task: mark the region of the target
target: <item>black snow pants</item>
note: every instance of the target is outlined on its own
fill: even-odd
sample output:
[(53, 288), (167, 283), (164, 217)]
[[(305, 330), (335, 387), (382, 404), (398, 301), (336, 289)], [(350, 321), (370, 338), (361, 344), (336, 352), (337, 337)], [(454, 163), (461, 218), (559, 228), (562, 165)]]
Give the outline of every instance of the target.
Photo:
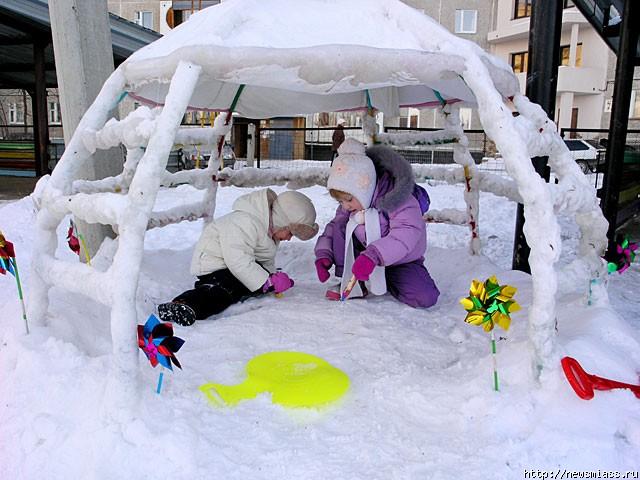
[(231, 305), (245, 300), (248, 298), (263, 295), (262, 289), (252, 292), (242, 283), (227, 269), (222, 269), (203, 276), (199, 276), (192, 289), (184, 292), (172, 300), (192, 307), (196, 314), (196, 319), (200, 320), (205, 319), (212, 315), (220, 313)]

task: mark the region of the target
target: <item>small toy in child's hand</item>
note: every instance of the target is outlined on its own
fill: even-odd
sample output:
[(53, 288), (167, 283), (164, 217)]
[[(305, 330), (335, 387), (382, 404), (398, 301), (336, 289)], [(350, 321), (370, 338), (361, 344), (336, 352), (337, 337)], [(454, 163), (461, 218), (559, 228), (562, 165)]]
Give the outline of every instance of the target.
[(577, 360), (571, 357), (565, 357), (561, 359), (561, 364), (566, 377), (576, 394), (581, 398), (585, 400), (589, 400), (593, 398), (594, 394), (594, 390), (608, 390), (621, 388), (625, 388), (631, 390), (637, 398), (640, 398), (640, 385), (633, 385), (615, 381), (596, 376), (585, 372)]
[(241, 401), (254, 398), (260, 393), (269, 392), (273, 402), (286, 407), (315, 407), (324, 405), (337, 400), (348, 390), (350, 381), (347, 375), (321, 358), (307, 353), (282, 351), (265, 353), (255, 357), (246, 364), (247, 379), (239, 385), (224, 385), (213, 383), (204, 384), (200, 388), (213, 406), (235, 405)]
[(357, 279), (354, 274), (347, 284), (345, 289), (342, 293), (340, 297), (340, 301), (345, 301), (349, 296), (351, 293), (357, 282)]

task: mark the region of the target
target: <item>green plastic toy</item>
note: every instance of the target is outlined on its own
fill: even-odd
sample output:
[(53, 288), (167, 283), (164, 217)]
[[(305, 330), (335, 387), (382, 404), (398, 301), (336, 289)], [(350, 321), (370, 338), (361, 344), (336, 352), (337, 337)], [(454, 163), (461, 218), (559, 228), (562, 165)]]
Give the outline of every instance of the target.
[(251, 399), (264, 392), (270, 392), (274, 403), (287, 407), (318, 407), (337, 400), (348, 390), (350, 382), (346, 374), (319, 357), (301, 352), (280, 351), (267, 353), (256, 356), (246, 364), (247, 379), (239, 385), (225, 385), (213, 383), (204, 384), (198, 388), (207, 396), (211, 404), (218, 407), (226, 405), (233, 406), (243, 400)]

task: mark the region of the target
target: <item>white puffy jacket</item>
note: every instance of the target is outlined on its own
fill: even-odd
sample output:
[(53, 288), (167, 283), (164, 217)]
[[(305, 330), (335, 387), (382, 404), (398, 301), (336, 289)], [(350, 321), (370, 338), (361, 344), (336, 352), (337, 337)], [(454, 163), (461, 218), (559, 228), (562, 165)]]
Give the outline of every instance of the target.
[(257, 290), (264, 285), (270, 273), (275, 272), (275, 259), (277, 244), (269, 234), (270, 206), (277, 196), (271, 189), (264, 189), (238, 197), (232, 207), (233, 211), (217, 219), (206, 226), (195, 248), (191, 264), (191, 274), (198, 276), (205, 275), (226, 268), (252, 292)]

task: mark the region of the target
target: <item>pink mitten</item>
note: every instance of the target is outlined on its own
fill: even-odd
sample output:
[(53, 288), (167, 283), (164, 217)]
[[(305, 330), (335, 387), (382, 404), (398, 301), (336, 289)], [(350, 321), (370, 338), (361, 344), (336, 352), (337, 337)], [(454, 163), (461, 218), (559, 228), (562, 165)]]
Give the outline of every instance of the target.
[(320, 282), (323, 283), (327, 281), (330, 277), (329, 269), (332, 265), (332, 261), (327, 258), (320, 258), (315, 261), (315, 265), (317, 272), (317, 276)]
[(352, 272), (356, 279), (360, 281), (364, 281), (368, 280), (376, 265), (374, 261), (365, 254), (360, 254), (356, 259), (354, 263), (352, 268)]
[(277, 272), (270, 275), (265, 283), (262, 288), (263, 292), (270, 292), (281, 293), (294, 286), (294, 282), (286, 273), (282, 272)]

